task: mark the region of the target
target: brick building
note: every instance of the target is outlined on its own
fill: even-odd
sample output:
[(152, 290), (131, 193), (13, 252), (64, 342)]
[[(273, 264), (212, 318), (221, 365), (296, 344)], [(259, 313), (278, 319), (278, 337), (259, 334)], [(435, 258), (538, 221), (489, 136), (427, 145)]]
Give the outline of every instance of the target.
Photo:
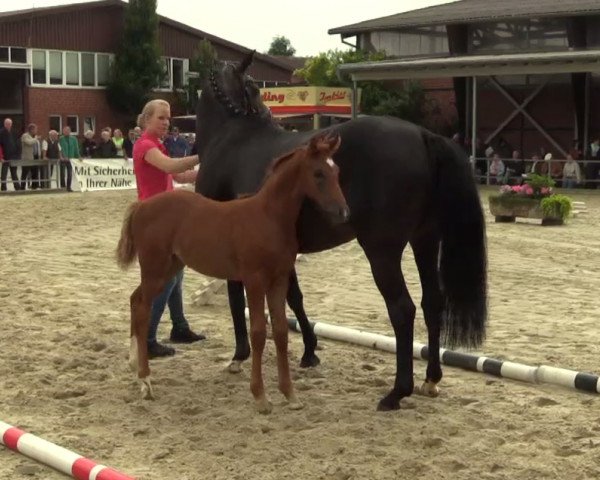
[(600, 2), (596, 0), (574, 0), (570, 2), (559, 0), (505, 0), (498, 2), (487, 0), (461, 0), (446, 4), (420, 9), (331, 29), (329, 33), (340, 34), (343, 40), (365, 50), (375, 51), (384, 50), (391, 60), (344, 65), (340, 68), (356, 82), (367, 80), (419, 80), (442, 107), (440, 114), (466, 137), (476, 136), (505, 155), (513, 148), (519, 150), (527, 159), (533, 152), (548, 151), (563, 159), (575, 139), (583, 146), (600, 134)]
[[(106, 101), (105, 92), (110, 62), (120, 38), (126, 4), (120, 0), (102, 0), (95, 2), (0, 13), (0, 118), (11, 116), (18, 130), (31, 121), (38, 124), (41, 133), (67, 125), (78, 135), (89, 129), (96, 131), (107, 125), (117, 128), (126, 128), (125, 119), (111, 109)], [(210, 41), (221, 60), (238, 61), (249, 52), (247, 48), (209, 34), (165, 17), (160, 16), (159, 39), (167, 75), (163, 85), (156, 89), (155, 95), (174, 102), (173, 115), (183, 113), (175, 101), (177, 90), (182, 88), (187, 81), (190, 61), (200, 41), (204, 39)], [(293, 68), (288, 63), (267, 55), (257, 54), (248, 72), (259, 82), (267, 86), (290, 84)]]

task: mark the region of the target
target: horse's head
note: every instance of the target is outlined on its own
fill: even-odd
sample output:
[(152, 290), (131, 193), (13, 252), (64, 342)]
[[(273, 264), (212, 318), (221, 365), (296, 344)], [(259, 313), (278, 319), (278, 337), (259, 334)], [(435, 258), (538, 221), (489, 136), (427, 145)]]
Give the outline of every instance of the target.
[(268, 109), (261, 100), (259, 88), (255, 84), (253, 80), (246, 72), (252, 62), (255, 51), (251, 51), (240, 63), (221, 62), (215, 63), (209, 74), (207, 84), (203, 90), (202, 96), (207, 95), (206, 100), (216, 101), (223, 113), (229, 117), (252, 116), (264, 116), (269, 114)]
[(301, 188), (305, 196), (314, 202), (336, 222), (346, 222), (349, 217), (349, 209), (339, 184), (339, 169), (332, 157), (339, 147), (341, 142), (340, 136), (336, 134), (332, 135), (325, 133), (320, 133), (311, 138), (309, 144), (299, 148), (275, 161), (271, 169), (275, 169), (278, 164), (294, 159), (298, 160), (299, 169), (298, 176)]

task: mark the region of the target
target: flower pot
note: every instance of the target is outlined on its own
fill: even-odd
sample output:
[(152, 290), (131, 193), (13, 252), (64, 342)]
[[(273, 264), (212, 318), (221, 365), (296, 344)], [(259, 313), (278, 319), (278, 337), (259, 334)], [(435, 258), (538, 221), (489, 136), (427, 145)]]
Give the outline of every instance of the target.
[(495, 221), (499, 223), (514, 222), (516, 217), (542, 219), (542, 225), (562, 225), (564, 220), (560, 217), (545, 215), (542, 210), (540, 199), (533, 198), (516, 195), (498, 195), (489, 197), (490, 213), (495, 216)]

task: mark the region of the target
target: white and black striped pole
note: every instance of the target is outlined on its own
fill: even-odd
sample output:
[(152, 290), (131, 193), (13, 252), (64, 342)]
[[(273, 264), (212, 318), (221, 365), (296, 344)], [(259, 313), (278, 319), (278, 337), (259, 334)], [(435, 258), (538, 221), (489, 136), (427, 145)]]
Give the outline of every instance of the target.
[[(593, 374), (579, 372), (562, 368), (542, 365), (538, 366), (530, 366), (523, 364), (453, 351), (440, 348), (440, 359), (442, 364), (501, 377), (532, 383), (540, 383), (558, 385), (592, 393), (600, 393), (600, 376)], [(396, 338), (329, 324), (321, 322), (311, 322), (311, 326), (317, 336), (334, 340), (343, 341), (372, 348), (396, 353)], [(413, 342), (413, 358), (428, 360), (428, 347), (424, 344)], [(289, 318), (288, 321), (290, 329), (300, 332), (300, 326), (295, 318)]]

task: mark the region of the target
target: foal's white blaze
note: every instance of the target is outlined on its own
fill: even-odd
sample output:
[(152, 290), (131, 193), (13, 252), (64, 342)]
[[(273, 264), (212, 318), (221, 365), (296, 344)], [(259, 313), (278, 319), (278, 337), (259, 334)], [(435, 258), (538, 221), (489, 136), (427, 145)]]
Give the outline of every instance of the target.
[(138, 349), (137, 338), (135, 335), (131, 337), (129, 353), (129, 359), (128, 363), (132, 372), (137, 372), (138, 368)]
[(328, 158), (327, 160), (327, 164), (332, 168), (334, 168), (335, 164), (335, 163), (332, 158)]

